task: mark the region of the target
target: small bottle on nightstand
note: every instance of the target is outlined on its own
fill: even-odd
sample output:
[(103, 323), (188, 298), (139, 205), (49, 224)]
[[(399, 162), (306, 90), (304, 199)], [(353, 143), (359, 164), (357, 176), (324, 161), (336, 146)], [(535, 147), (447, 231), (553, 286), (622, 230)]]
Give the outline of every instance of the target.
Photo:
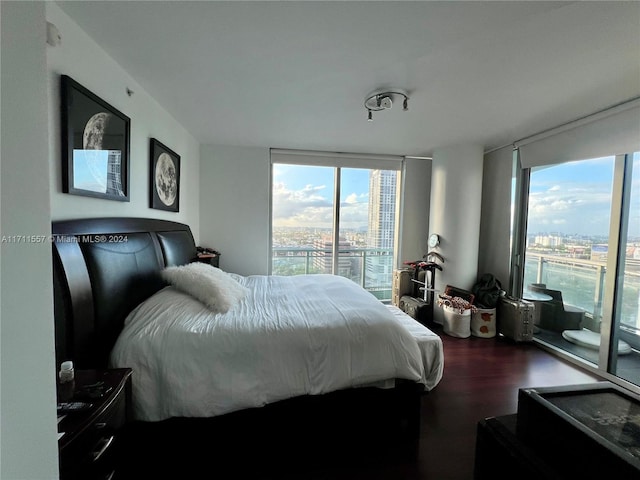
[(74, 367), (72, 361), (66, 361), (62, 362), (59, 373), (59, 379), (60, 383), (68, 383), (74, 381)]
[(58, 393), (59, 401), (67, 401), (73, 397), (75, 388), (75, 375), (73, 363), (72, 361), (64, 361), (61, 365), (58, 375), (59, 379), (59, 386)]

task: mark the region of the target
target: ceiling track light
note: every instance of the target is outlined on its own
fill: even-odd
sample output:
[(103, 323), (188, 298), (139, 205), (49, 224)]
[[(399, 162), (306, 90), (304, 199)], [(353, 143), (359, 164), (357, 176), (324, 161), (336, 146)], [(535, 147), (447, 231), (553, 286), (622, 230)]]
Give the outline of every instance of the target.
[(379, 92), (369, 95), (364, 102), (364, 106), (368, 113), (368, 121), (373, 121), (373, 117), (372, 115), (374, 111), (378, 111), (391, 109), (393, 105), (393, 101), (399, 99), (399, 98), (403, 100), (403, 111), (408, 111), (408, 102), (409, 98), (407, 94), (398, 90), (388, 91)]

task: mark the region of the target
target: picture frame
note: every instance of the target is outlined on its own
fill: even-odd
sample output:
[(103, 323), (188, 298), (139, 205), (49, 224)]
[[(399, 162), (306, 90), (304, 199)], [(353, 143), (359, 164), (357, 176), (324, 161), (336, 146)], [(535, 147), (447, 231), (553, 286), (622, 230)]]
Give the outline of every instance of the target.
[(130, 150), (130, 118), (67, 75), (61, 75), (61, 136), (62, 158), (62, 189), (64, 193), (125, 202), (130, 202), (129, 174)]
[(180, 155), (156, 139), (151, 137), (150, 142), (150, 181), (149, 185), (150, 197), (150, 208), (175, 212), (179, 212), (180, 184)]

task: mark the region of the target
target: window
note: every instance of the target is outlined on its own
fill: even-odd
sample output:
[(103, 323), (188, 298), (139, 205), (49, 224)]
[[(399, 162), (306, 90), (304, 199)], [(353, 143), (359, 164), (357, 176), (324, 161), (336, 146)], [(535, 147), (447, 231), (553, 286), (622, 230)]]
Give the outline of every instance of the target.
[[(615, 157), (600, 158), (532, 168), (530, 173), (524, 280), (523, 284), (526, 291), (533, 285), (544, 285), (544, 289), (561, 292), (564, 308), (578, 311), (574, 317), (582, 318), (582, 326), (594, 332), (600, 332), (610, 230)], [(537, 319), (538, 327), (536, 335), (541, 339), (558, 346), (570, 348), (561, 334), (566, 327), (572, 327), (569, 313), (564, 315), (559, 312), (559, 305), (545, 305), (540, 301), (537, 306), (543, 317)], [(597, 351), (574, 348), (572, 352), (597, 365), (599, 357)]]
[[(613, 342), (624, 342), (640, 352), (640, 152), (636, 152), (632, 155), (627, 156), (625, 174), (626, 180), (623, 190), (620, 251), (619, 258), (619, 271), (615, 302), (615, 318), (613, 324), (612, 338)], [(621, 350), (616, 352), (612, 356), (611, 372), (624, 379), (640, 386), (638, 367), (627, 354)]]
[(281, 275), (316, 274), (335, 274), (351, 279), (385, 302), (391, 299), (392, 272), (396, 261), (397, 209), (400, 172), (396, 169), (364, 168), (367, 159), (361, 159), (362, 167), (281, 163), (276, 160), (292, 161), (286, 156), (272, 155), (272, 274)]
[[(513, 233), (511, 290), (517, 294), (543, 293), (547, 296), (536, 299), (536, 341), (589, 363), (607, 378), (640, 392), (640, 222), (640, 130), (640, 100), (634, 100), (516, 143), (519, 179), (515, 191), (524, 193), (515, 196), (517, 219)], [(557, 314), (554, 306), (563, 310), (560, 318)]]
[[(582, 322), (578, 329), (567, 316), (553, 315), (543, 301), (536, 304), (541, 316), (537, 321), (536, 338), (584, 359), (629, 382), (640, 385), (640, 355), (632, 350), (640, 351), (640, 175), (640, 152), (632, 155), (621, 155), (531, 168), (529, 179), (528, 214), (523, 286), (525, 290), (536, 284), (562, 293), (562, 301), (565, 309), (575, 309), (582, 312)], [(573, 337), (567, 330), (588, 330), (589, 334), (599, 345), (595, 348), (588, 348), (567, 339)], [(603, 322), (608, 316), (611, 320), (604, 322), (604, 328), (612, 346), (608, 358), (602, 357), (600, 342), (603, 330)], [(607, 305), (607, 290), (612, 291), (610, 305)]]

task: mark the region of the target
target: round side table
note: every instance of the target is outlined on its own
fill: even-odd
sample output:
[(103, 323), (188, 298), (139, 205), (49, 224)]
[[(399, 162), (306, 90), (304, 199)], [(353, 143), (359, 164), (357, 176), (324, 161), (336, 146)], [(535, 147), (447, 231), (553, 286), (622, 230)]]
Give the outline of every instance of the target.
[(550, 296), (551, 295), (524, 289), (522, 298), (525, 300), (530, 301), (534, 304), (535, 308), (534, 313), (534, 333), (538, 333), (540, 330), (539, 326), (540, 320), (540, 304), (544, 302), (550, 301), (554, 298)]

